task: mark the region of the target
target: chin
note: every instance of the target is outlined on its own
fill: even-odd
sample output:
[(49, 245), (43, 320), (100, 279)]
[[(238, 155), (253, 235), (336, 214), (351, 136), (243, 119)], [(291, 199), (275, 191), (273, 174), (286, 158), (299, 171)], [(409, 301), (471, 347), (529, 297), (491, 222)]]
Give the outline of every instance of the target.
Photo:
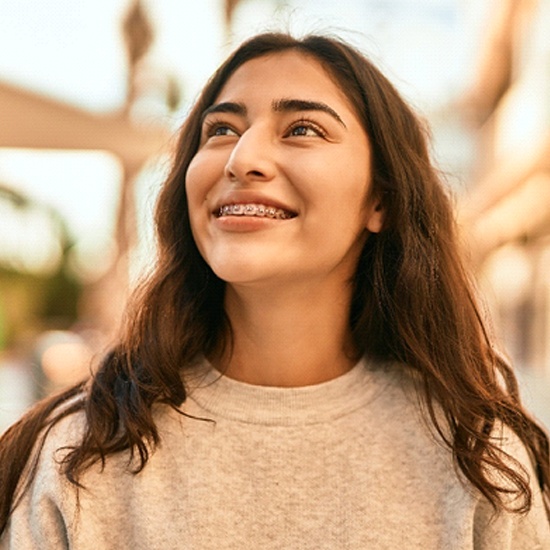
[(213, 262), (210, 265), (215, 274), (222, 280), (229, 284), (243, 284), (256, 282), (273, 276), (272, 271), (270, 274), (266, 273), (265, 266), (258, 266), (256, 262), (225, 262), (221, 264)]
[(289, 265), (289, 260), (280, 250), (269, 247), (263, 243), (259, 246), (249, 246), (216, 247), (204, 252), (203, 257), (213, 271), (219, 278), (227, 283), (251, 283), (274, 278), (286, 271), (285, 267)]

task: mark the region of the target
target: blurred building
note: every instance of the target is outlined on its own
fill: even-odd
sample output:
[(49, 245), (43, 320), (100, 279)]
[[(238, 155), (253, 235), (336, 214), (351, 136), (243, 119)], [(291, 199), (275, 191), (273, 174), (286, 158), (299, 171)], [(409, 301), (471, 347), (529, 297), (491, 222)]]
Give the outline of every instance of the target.
[(547, 36), (550, 25), (550, 2), (546, 0), (494, 0), (485, 41), (480, 55), (477, 77), (462, 104), (464, 116), (471, 125), (479, 129), (476, 182), (462, 204), (462, 223), (472, 252), (473, 260), (491, 307), (497, 330), (516, 364), (536, 375), (550, 374), (550, 43)]
[[(88, 110), (0, 80), (0, 151), (27, 151), (32, 159), (32, 151), (102, 151), (108, 153), (120, 167), (116, 184), (119, 198), (114, 227), (114, 251), (103, 251), (109, 261), (104, 271), (92, 281), (82, 278), (75, 263), (74, 242), (62, 217), (54, 209), (19, 191), (5, 178), (0, 185), (0, 383), (0, 428), (16, 418), (32, 400), (51, 390), (85, 377), (90, 367), (95, 344), (99, 348), (116, 331), (129, 285), (129, 256), (137, 240), (137, 224), (135, 202), (135, 180), (149, 158), (164, 152), (171, 130), (160, 122), (140, 119), (139, 110), (134, 108), (148, 90), (142, 79), (146, 66), (143, 61), (154, 35), (140, 2), (133, 1), (129, 5), (122, 27), (128, 56), (128, 80), (126, 101), (118, 110), (105, 113)], [(168, 91), (167, 102), (177, 103), (177, 90), (172, 86)]]
[[(147, 72), (146, 55), (153, 39), (153, 31), (141, 3), (136, 0), (129, 3), (121, 28), (126, 48), (128, 66), (126, 100), (119, 108), (109, 113), (94, 112), (4, 83), (0, 83), (0, 147), (31, 149), (93, 151), (98, 150), (110, 153), (120, 164), (119, 201), (114, 230), (115, 252), (111, 267), (101, 280), (85, 289), (88, 309), (97, 319), (101, 329), (109, 332), (115, 329), (128, 285), (128, 254), (136, 243), (137, 223), (135, 216), (134, 184), (136, 178), (148, 159), (163, 152), (170, 135), (169, 129), (159, 120), (153, 121), (139, 117), (139, 109), (134, 108), (148, 92), (150, 86), (144, 76)], [(177, 95), (172, 87), (167, 93), (168, 103)]]

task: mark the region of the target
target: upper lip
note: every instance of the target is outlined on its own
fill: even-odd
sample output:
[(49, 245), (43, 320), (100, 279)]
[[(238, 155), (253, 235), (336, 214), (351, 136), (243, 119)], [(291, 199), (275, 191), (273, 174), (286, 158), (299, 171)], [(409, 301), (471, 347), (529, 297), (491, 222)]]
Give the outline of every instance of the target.
[(298, 213), (294, 209), (285, 203), (259, 193), (244, 191), (243, 192), (227, 194), (219, 199), (215, 204), (213, 211), (215, 215), (223, 206), (235, 204), (261, 204), (266, 206), (284, 210), (296, 215)]

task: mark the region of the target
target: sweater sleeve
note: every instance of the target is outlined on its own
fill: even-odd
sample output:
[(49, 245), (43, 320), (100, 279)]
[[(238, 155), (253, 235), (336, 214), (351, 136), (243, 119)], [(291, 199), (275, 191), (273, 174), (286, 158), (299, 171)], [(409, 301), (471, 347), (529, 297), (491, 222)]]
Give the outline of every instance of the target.
[(29, 486), (17, 502), (6, 529), (0, 538), (0, 550), (62, 550), (70, 548), (70, 523), (76, 518), (76, 495), (62, 471), (61, 460), (65, 447), (71, 445), (79, 436), (81, 424), (78, 414), (64, 419), (49, 432), (45, 439), (44, 446), (38, 445), (28, 463), (36, 462), (36, 471)]
[(530, 510), (524, 514), (509, 512), (495, 512), (492, 506), (484, 499), (480, 500), (475, 510), (474, 523), (474, 550), (550, 550), (550, 519), (546, 511), (541, 491), (536, 480), (536, 475), (526, 450), (517, 437), (508, 430), (504, 429), (502, 436), (502, 448), (522, 465), (529, 476), (530, 486), (532, 493), (532, 504)]
[(515, 513), (503, 512), (496, 514), (488, 502), (482, 501), (476, 511), (474, 521), (474, 550), (550, 550), (550, 531), (549, 522), (541, 502), (536, 502), (526, 515), (520, 515)]
[(0, 540), (0, 550), (63, 550), (69, 548), (66, 526), (60, 510), (52, 500), (45, 495), (38, 495), (33, 490), (33, 494), (27, 495), (19, 504), (11, 517), (6, 530)]

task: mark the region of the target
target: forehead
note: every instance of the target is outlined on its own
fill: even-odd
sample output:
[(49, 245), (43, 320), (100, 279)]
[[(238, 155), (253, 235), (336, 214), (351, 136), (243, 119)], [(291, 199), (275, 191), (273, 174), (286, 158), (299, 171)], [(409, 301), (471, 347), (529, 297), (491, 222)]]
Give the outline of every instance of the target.
[(320, 61), (311, 55), (297, 51), (291, 50), (282, 52), (268, 54), (248, 61), (239, 67), (229, 78), (221, 89), (215, 102), (240, 100), (246, 98), (257, 100), (279, 97), (294, 97), (302, 99), (311, 99), (335, 102), (342, 104), (351, 110), (350, 101), (329, 71), (324, 67)]

